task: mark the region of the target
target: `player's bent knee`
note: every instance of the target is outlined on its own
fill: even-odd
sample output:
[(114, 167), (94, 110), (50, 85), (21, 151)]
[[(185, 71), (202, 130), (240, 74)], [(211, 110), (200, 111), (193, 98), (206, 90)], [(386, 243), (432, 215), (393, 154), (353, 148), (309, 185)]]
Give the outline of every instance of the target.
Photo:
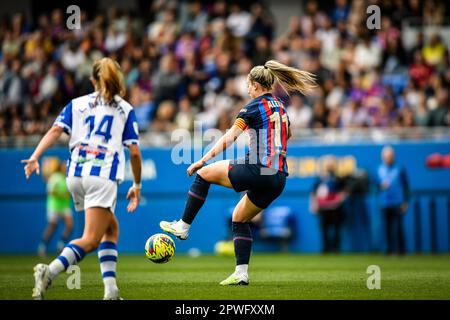
[(209, 177), (207, 167), (204, 167), (202, 168), (197, 171), (197, 175), (199, 175), (203, 180), (204, 178), (204, 180), (209, 182)]
[(232, 222), (243, 223), (248, 222), (252, 219), (247, 219), (247, 218), (239, 214), (233, 214), (232, 218)]
[(100, 239), (99, 239), (95, 237), (84, 237), (83, 240), (84, 240), (85, 248), (84, 248), (86, 252), (90, 252), (95, 250), (99, 247), (100, 243)]
[(119, 234), (118, 229), (116, 228), (110, 230), (107, 230), (103, 239), (107, 238), (109, 240), (107, 241), (117, 242)]

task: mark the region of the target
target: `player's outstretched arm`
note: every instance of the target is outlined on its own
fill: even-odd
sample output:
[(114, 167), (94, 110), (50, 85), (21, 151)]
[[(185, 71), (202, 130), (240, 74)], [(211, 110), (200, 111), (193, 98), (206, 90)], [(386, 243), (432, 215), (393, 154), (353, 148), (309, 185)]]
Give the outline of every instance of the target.
[(41, 140), (33, 153), (29, 159), (25, 159), (20, 162), (25, 163), (24, 171), (25, 169), (25, 175), (27, 179), (30, 177), (33, 172), (35, 172), (39, 175), (40, 173), (39, 160), (42, 155), (47, 149), (53, 145), (55, 141), (59, 138), (64, 131), (61, 127), (57, 126), (53, 126), (44, 136)]
[(206, 162), (218, 155), (234, 143), (234, 142), (239, 136), (243, 131), (242, 129), (235, 125), (233, 125), (217, 142), (212, 149), (205, 154), (200, 160), (192, 164), (187, 170), (188, 175), (191, 176), (198, 170), (204, 166)]
[(141, 173), (142, 161), (140, 149), (138, 145), (130, 145), (129, 147), (131, 167), (134, 179), (134, 183), (132, 187), (128, 191), (127, 197), (130, 201), (127, 208), (128, 212), (134, 212), (139, 204), (141, 187)]
[(288, 130), (288, 134), (287, 139), (289, 140), (292, 136), (292, 130), (289, 126)]

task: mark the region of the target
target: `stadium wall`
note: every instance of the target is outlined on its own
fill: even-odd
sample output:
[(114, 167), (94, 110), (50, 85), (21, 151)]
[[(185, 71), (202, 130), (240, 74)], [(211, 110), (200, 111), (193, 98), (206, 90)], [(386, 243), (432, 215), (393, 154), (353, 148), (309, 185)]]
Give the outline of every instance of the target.
[[(393, 144), (397, 154), (397, 162), (405, 167), (408, 173), (412, 194), (409, 210), (405, 218), (405, 229), (408, 252), (450, 252), (450, 168), (429, 168), (426, 164), (428, 156), (434, 153), (450, 154), (450, 142), (417, 142), (406, 142)], [(126, 181), (120, 185), (117, 213), (121, 226), (121, 235), (119, 248), (122, 252), (141, 253), (147, 237), (160, 231), (158, 227), (160, 219), (176, 219), (183, 210), (186, 194), (192, 180), (186, 174), (187, 165), (174, 165), (171, 159), (172, 150), (168, 148), (151, 148), (143, 150), (144, 167), (143, 196), (140, 208), (133, 214), (126, 213), (125, 193), (131, 184), (131, 176), (128, 168)], [(289, 206), (294, 210), (296, 236), (290, 244), (290, 250), (295, 252), (312, 253), (320, 251), (321, 240), (318, 218), (310, 213), (308, 199), (310, 190), (324, 155), (334, 154), (338, 159), (340, 173), (353, 173), (365, 171), (372, 179), (379, 163), (382, 145), (372, 144), (357, 145), (307, 146), (293, 146), (289, 148), (290, 176), (283, 194), (272, 206)], [(33, 176), (26, 182), (20, 160), (30, 156), (31, 149), (1, 149), (0, 154), (1, 179), (0, 184), (0, 253), (34, 253), (46, 223), (45, 204), (45, 184), (40, 176)], [(376, 252), (385, 249), (383, 220), (379, 212), (376, 192), (373, 183), (367, 195), (351, 197), (346, 204), (346, 218), (343, 228), (342, 249), (347, 252)], [(188, 241), (177, 241), (177, 251), (185, 252), (194, 247), (203, 252), (212, 252), (216, 242), (228, 236), (227, 221), (230, 209), (239, 201), (239, 194), (223, 188), (212, 186), (207, 202), (198, 216)], [(84, 216), (76, 213), (74, 236), (82, 234)], [(280, 249), (274, 243), (256, 242), (255, 251)], [(68, 158), (68, 149), (52, 149), (47, 155)], [(57, 242), (53, 239), (52, 246)]]

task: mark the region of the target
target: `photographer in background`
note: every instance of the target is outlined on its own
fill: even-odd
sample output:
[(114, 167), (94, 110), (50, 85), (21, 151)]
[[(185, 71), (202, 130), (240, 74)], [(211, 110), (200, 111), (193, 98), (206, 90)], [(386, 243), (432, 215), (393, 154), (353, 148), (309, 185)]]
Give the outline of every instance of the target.
[(403, 216), (408, 210), (409, 186), (407, 176), (405, 170), (399, 166), (395, 164), (395, 154), (392, 146), (385, 146), (382, 150), (381, 156), (383, 163), (379, 166), (377, 174), (377, 183), (379, 190), (379, 197), (380, 207), (385, 219), (387, 242), (387, 254), (393, 254), (396, 252), (400, 254), (405, 254), (405, 242), (403, 228)]
[(335, 157), (329, 156), (324, 159), (324, 170), (314, 184), (310, 197), (310, 211), (319, 216), (323, 236), (322, 245), (322, 249), (323, 253), (340, 252), (340, 240), (341, 226), (344, 219), (344, 215), (343, 204), (347, 196), (344, 180), (337, 176), (337, 163)]

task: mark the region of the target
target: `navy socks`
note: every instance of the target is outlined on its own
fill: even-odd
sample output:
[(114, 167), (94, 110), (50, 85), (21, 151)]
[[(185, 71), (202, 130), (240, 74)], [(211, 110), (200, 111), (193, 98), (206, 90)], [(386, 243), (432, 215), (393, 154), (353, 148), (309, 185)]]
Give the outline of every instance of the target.
[(188, 193), (188, 197), (186, 203), (185, 208), (182, 219), (184, 222), (190, 225), (203, 205), (207, 196), (210, 187), (210, 183), (205, 180), (198, 174), (197, 174), (195, 179)]
[(252, 241), (253, 241), (250, 227), (249, 223), (232, 222), (232, 229), (234, 245), (236, 260), (236, 265), (241, 265), (243, 264), (248, 265), (251, 253), (252, 245)]

